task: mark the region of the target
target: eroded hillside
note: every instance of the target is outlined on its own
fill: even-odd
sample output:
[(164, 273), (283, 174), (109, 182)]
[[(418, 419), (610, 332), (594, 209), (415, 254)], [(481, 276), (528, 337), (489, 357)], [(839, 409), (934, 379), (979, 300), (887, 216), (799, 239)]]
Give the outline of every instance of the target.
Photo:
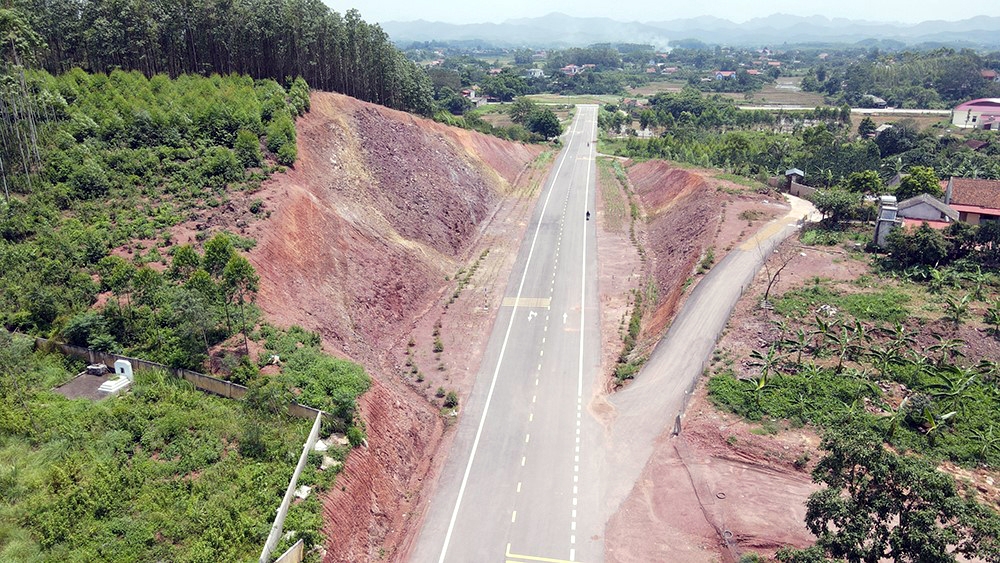
[(648, 218), (646, 242), (651, 251), (650, 272), (662, 292), (657, 307), (644, 326), (646, 334), (660, 335), (676, 311), (686, 278), (692, 274), (701, 255), (712, 242), (718, 225), (722, 218), (720, 210), (724, 199), (714, 185), (708, 182), (703, 175), (687, 170), (672, 167), (662, 161), (648, 161), (629, 167), (629, 176)]
[(270, 216), (246, 229), (259, 243), (250, 256), (261, 277), (258, 303), (272, 321), (285, 325), (297, 324), (320, 333), (327, 348), (363, 363), (376, 380), (372, 389), (362, 398), (361, 409), (368, 429), (368, 444), (352, 453), (326, 504), (328, 561), (365, 560), (395, 549), (420, 500), (421, 482), (431, 467), (443, 434), (443, 421), (435, 407), (397, 376), (389, 350), (406, 342), (411, 331), (444, 292), (448, 278), (478, 252), (483, 233), (517, 187), (520, 175), (542, 150), (449, 127), (335, 94), (313, 93), (311, 111), (297, 123), (299, 160), (286, 174), (276, 175), (258, 194)]

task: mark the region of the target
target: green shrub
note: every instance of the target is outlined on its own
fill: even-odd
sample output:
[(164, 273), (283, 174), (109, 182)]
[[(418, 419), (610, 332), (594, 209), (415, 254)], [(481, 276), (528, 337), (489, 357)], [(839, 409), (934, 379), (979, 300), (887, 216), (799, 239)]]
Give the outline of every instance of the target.
[(292, 166), (297, 158), (297, 148), (294, 140), (282, 145), (277, 152), (277, 162), (282, 165), (287, 166)]
[(262, 161), (262, 157), (259, 138), (251, 132), (245, 129), (241, 129), (237, 134), (233, 149), (237, 159), (244, 168), (259, 167)]
[(346, 436), (349, 442), (352, 447), (357, 447), (361, 445), (365, 439), (365, 433), (358, 425), (351, 425), (346, 432)]
[(84, 199), (89, 199), (101, 197), (107, 194), (110, 188), (110, 182), (106, 173), (100, 164), (93, 160), (87, 160), (83, 164), (76, 168), (69, 174), (68, 181), (69, 186), (75, 195)]

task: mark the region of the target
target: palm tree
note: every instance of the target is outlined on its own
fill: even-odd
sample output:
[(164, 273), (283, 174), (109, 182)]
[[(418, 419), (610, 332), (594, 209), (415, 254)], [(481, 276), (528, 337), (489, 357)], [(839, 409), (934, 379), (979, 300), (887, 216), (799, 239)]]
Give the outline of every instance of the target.
[(762, 410), (761, 401), (761, 397), (768, 386), (769, 381), (766, 375), (762, 372), (758, 377), (747, 380), (742, 380), (747, 386), (747, 391), (753, 396), (754, 402), (758, 410)]
[(992, 382), (996, 380), (1000, 374), (1000, 362), (986, 359), (982, 359), (976, 367), (975, 370), (978, 375), (986, 382)]
[(1000, 299), (990, 300), (988, 304), (988, 308), (984, 314), (984, 322), (990, 325), (990, 329), (994, 337), (1000, 337)]
[(801, 365), (802, 361), (802, 353), (809, 349), (809, 336), (803, 329), (799, 328), (794, 332), (794, 338), (789, 338), (785, 340), (785, 346), (791, 351), (796, 353), (796, 365)]
[(884, 378), (890, 367), (901, 365), (905, 360), (896, 347), (892, 346), (880, 346), (870, 349), (867, 355), (872, 365), (879, 373), (879, 378)]
[(852, 334), (853, 340), (856, 343), (849, 351), (848, 359), (855, 361), (863, 350), (862, 344), (868, 342), (869, 336), (867, 327), (861, 322), (859, 320), (855, 319), (852, 325), (845, 325), (845, 328), (849, 328)]
[(888, 424), (886, 431), (886, 440), (891, 442), (895, 432), (900, 422), (906, 419), (909, 402), (909, 397), (904, 397), (899, 406), (894, 409), (887, 406), (887, 412), (880, 417)]
[(778, 330), (779, 334), (775, 341), (779, 343), (779, 348), (784, 341), (786, 333), (788, 333), (789, 328), (787, 323), (785, 319), (776, 319), (771, 321)]
[(942, 415), (934, 415), (930, 409), (925, 409), (924, 414), (926, 422), (925, 428), (929, 443), (933, 447), (937, 437), (954, 417), (958, 413), (951, 411)]
[(986, 431), (978, 430), (973, 430), (972, 433), (975, 440), (980, 445), (979, 454), (981, 461), (986, 462), (988, 455), (991, 451), (1000, 453), (1000, 433), (994, 434), (994, 427), (991, 425)]
[(978, 376), (970, 369), (952, 365), (938, 371), (938, 375), (942, 381), (930, 384), (927, 389), (929, 394), (947, 408), (962, 410), (964, 415), (965, 403), (969, 388)]
[(975, 300), (982, 300), (984, 296), (983, 287), (988, 284), (990, 280), (990, 276), (983, 273), (980, 266), (976, 265), (974, 272), (966, 272), (963, 276), (973, 284), (972, 295)]
[(848, 330), (847, 326), (842, 326), (840, 334), (835, 333), (830, 338), (837, 355), (838, 361), (835, 371), (839, 374), (843, 369), (844, 360), (849, 358), (853, 350), (856, 346), (853, 339), (853, 333)]
[(776, 347), (773, 343), (768, 349), (766, 353), (762, 353), (758, 350), (754, 350), (750, 353), (751, 360), (748, 365), (760, 368), (760, 376), (766, 379), (773, 373), (778, 373), (779, 364), (785, 357), (778, 352)]

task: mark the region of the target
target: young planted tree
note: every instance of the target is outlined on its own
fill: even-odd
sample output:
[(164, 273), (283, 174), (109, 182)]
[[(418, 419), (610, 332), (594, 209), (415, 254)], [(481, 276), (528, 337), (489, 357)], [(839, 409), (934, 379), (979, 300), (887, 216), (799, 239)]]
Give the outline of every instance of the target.
[(949, 295), (945, 297), (944, 303), (945, 319), (953, 324), (953, 328), (956, 332), (959, 326), (969, 317), (969, 309), (971, 298), (971, 294), (966, 294), (959, 299)]
[(1000, 338), (1000, 299), (989, 301), (989, 305), (984, 314), (984, 322), (990, 325), (990, 330), (994, 337)]
[(239, 306), (241, 317), (240, 331), (243, 335), (246, 354), (249, 354), (245, 305), (247, 300), (252, 300), (258, 289), (259, 278), (250, 262), (244, 257), (237, 255), (233, 255), (226, 264), (223, 273), (223, 286), (227, 296), (227, 300), (235, 300)]

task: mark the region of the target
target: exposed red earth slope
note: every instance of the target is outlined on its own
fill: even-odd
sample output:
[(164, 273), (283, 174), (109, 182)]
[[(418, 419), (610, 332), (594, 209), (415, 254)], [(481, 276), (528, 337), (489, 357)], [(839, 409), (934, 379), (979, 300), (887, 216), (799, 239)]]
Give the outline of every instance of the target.
[(629, 177), (640, 200), (648, 220), (644, 242), (649, 251), (650, 261), (649, 272), (657, 282), (660, 294), (658, 306), (644, 322), (643, 333), (659, 337), (676, 311), (686, 279), (691, 276), (704, 250), (711, 244), (721, 218), (721, 204), (725, 198), (715, 185), (700, 173), (673, 167), (662, 161), (648, 161), (629, 167)]
[(258, 302), (269, 320), (281, 325), (297, 324), (320, 333), (326, 349), (364, 364), (373, 377), (373, 388), (359, 400), (368, 433), (367, 445), (352, 452), (325, 503), (326, 561), (359, 561), (390, 557), (414, 526), (414, 514), (423, 501), (421, 482), (434, 470), (434, 460), (444, 436), (445, 420), (431, 402), (398, 375), (388, 351), (407, 341), (417, 320), (437, 303), (449, 285), (445, 280), (481, 252), (482, 239), (500, 210), (510, 206), (521, 175), (542, 150), (454, 128), (336, 94), (313, 93), (311, 111), (297, 122), (299, 161), (287, 173), (275, 175), (255, 196), (262, 198), (270, 219), (251, 224), (244, 232), (259, 241), (250, 258), (261, 277)]

